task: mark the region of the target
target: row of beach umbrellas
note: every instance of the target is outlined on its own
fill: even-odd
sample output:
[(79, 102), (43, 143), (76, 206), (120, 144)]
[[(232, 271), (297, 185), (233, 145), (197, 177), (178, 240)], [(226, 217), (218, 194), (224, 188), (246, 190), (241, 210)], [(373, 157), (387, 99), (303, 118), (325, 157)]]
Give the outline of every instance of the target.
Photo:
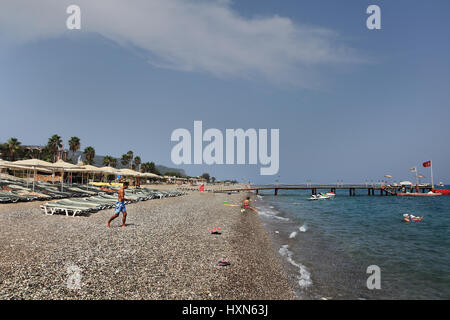
[[(0, 168), (6, 168), (14, 170), (23, 170), (27, 171), (27, 177), (29, 171), (33, 172), (34, 178), (36, 175), (37, 171), (54, 174), (55, 172), (68, 173), (78, 172), (85, 173), (116, 175), (131, 177), (139, 177), (161, 179), (161, 176), (151, 173), (143, 173), (129, 169), (118, 169), (106, 166), (104, 167), (98, 167), (90, 165), (79, 164), (75, 165), (62, 160), (52, 163), (37, 159), (31, 159), (15, 161), (11, 162), (2, 160), (0, 158)], [(34, 192), (35, 178), (33, 180), (33, 190)], [(61, 184), (61, 190), (63, 190), (63, 181)]]

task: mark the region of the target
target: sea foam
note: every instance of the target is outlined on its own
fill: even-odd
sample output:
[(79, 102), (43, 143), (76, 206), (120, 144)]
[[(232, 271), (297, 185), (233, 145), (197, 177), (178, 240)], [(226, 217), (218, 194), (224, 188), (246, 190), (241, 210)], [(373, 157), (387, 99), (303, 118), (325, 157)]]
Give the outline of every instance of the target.
[(279, 250), (280, 255), (281, 255), (286, 258), (288, 262), (299, 269), (299, 275), (297, 276), (300, 287), (304, 288), (308, 287), (313, 284), (312, 283), (311, 276), (309, 272), (307, 271), (306, 267), (301, 264), (294, 261), (292, 257), (293, 253), (287, 249), (290, 247), (287, 245), (283, 245)]

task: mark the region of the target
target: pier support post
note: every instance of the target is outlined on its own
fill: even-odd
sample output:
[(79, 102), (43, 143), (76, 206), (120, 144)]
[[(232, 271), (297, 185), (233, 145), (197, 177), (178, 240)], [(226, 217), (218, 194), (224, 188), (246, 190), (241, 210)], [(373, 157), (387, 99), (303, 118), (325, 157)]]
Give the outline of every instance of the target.
[(372, 196), (374, 196), (375, 192), (374, 193), (374, 188), (371, 189)]
[(275, 190), (274, 195), (277, 196), (278, 194), (278, 188), (275, 188)]
[(260, 194), (259, 193), (259, 189), (256, 189), (256, 195)]
[(368, 188), (368, 196), (370, 196), (371, 195), (370, 188)]

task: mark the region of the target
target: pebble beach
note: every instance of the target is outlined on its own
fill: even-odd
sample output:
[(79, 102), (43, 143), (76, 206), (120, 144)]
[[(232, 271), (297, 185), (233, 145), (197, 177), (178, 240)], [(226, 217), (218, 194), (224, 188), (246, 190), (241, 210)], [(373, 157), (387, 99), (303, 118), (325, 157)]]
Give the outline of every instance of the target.
[[(258, 216), (253, 213), (241, 213), (239, 207), (224, 206), (224, 201), (240, 204), (245, 194), (229, 194), (192, 191), (181, 197), (150, 200), (127, 205), (128, 216), (126, 229), (120, 227), (121, 217), (113, 221), (110, 229), (104, 224), (113, 213), (112, 209), (99, 211), (88, 216), (70, 217), (63, 215), (45, 216), (38, 206), (43, 202), (31, 202), (0, 205), (0, 299), (7, 299), (296, 299), (271, 239)], [(220, 227), (223, 233), (215, 236), (208, 231), (215, 227)], [(229, 261), (231, 265), (222, 267), (216, 264), (223, 259)], [(77, 286), (73, 288), (74, 270), (77, 271)]]

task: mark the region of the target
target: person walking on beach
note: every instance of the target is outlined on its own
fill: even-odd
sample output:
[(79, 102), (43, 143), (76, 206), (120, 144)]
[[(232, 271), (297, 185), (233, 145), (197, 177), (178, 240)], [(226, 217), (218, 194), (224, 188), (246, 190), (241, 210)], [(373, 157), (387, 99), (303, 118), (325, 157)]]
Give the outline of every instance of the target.
[(125, 191), (128, 187), (129, 186), (129, 182), (124, 182), (122, 187), (118, 192), (118, 200), (116, 203), (115, 210), (115, 214), (109, 219), (107, 223), (106, 222), (107, 227), (111, 227), (110, 226), (111, 221), (118, 217), (121, 211), (123, 214), (122, 223), (122, 227), (127, 227), (126, 223), (127, 211), (126, 213), (125, 201), (130, 201), (130, 199), (125, 198)]
[(242, 204), (243, 209), (249, 209), (257, 213), (259, 211), (251, 206), (250, 205), (250, 197), (247, 197), (243, 202), (243, 206)]

